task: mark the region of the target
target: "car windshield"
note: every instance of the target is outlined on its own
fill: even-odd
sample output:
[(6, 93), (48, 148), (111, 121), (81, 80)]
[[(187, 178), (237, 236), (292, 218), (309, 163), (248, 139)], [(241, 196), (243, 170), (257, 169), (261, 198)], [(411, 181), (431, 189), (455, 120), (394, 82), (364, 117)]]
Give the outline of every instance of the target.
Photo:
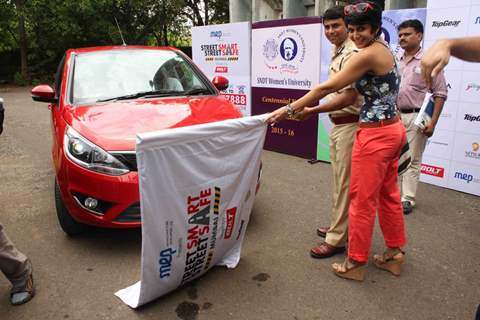
[(160, 50), (122, 49), (124, 50), (99, 51), (79, 54), (75, 59), (74, 71), (70, 95), (73, 104), (82, 104), (119, 99), (129, 99), (152, 96), (176, 96), (188, 94), (214, 94), (215, 92), (202, 81), (190, 64), (174, 51)]

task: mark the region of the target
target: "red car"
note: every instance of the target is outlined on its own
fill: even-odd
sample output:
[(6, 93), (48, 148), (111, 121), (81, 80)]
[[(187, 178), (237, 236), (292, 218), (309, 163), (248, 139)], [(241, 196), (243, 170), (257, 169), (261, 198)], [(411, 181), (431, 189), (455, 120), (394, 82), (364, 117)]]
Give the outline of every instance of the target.
[(124, 228), (139, 227), (141, 223), (138, 177), (135, 151), (136, 137), (138, 133), (211, 122), (240, 117), (240, 112), (218, 92), (228, 87), (228, 79), (216, 76), (213, 85), (192, 61), (180, 51), (168, 47), (116, 46), (75, 49), (68, 50), (58, 67), (54, 88), (47, 85), (39, 85), (32, 89), (32, 100), (50, 103), (53, 140), (52, 154), (56, 174), (55, 185), (55, 195), (56, 209), (60, 225), (67, 234), (72, 235), (84, 231), (85, 224), (113, 228)]

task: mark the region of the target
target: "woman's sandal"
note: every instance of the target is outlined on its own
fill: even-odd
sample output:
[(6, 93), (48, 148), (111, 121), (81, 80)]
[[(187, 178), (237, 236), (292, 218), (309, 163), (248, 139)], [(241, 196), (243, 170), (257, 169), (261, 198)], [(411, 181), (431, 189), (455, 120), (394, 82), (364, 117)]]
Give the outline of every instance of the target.
[(381, 255), (375, 255), (373, 256), (375, 266), (383, 270), (388, 271), (397, 276), (399, 276), (401, 272), (401, 267), (404, 262), (405, 258), (405, 252), (398, 248), (389, 248)]
[(365, 270), (366, 263), (362, 263), (352, 260), (347, 257), (342, 264), (336, 263), (332, 264), (333, 272), (338, 276), (342, 278), (354, 280), (359, 281), (363, 281), (365, 277), (366, 268)]

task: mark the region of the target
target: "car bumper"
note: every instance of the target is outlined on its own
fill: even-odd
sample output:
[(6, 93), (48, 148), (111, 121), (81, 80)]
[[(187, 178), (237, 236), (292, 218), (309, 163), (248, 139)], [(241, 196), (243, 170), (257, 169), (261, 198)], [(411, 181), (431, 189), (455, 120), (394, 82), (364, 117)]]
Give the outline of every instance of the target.
[[(64, 202), (67, 209), (72, 217), (79, 222), (100, 227), (113, 228), (133, 228), (141, 226), (141, 218), (139, 196), (138, 174), (134, 170), (128, 173), (120, 176), (110, 176), (91, 171), (79, 166), (64, 157), (62, 169), (57, 173), (57, 177)], [(85, 202), (88, 198), (96, 200), (98, 204), (95, 208), (89, 207)]]

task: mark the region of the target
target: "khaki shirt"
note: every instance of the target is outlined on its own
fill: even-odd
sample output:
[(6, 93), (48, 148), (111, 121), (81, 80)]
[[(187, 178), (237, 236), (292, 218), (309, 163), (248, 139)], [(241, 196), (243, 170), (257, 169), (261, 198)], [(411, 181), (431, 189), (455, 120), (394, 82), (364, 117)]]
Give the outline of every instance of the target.
[[(332, 51), (332, 58), (329, 66), (329, 70), (328, 74), (329, 78), (330, 78), (341, 70), (351, 56), (355, 53), (359, 51), (351, 40), (347, 38), (345, 41), (338, 49), (334, 47)], [(361, 106), (363, 103), (363, 97), (360, 95), (358, 95), (356, 102), (352, 105), (346, 107), (340, 110), (333, 111), (329, 113), (330, 116), (335, 117), (344, 116), (350, 114), (358, 115), (360, 111)], [(354, 84), (352, 84), (334, 93), (330, 94), (325, 98), (329, 100), (332, 99), (346, 89), (355, 89)]]

